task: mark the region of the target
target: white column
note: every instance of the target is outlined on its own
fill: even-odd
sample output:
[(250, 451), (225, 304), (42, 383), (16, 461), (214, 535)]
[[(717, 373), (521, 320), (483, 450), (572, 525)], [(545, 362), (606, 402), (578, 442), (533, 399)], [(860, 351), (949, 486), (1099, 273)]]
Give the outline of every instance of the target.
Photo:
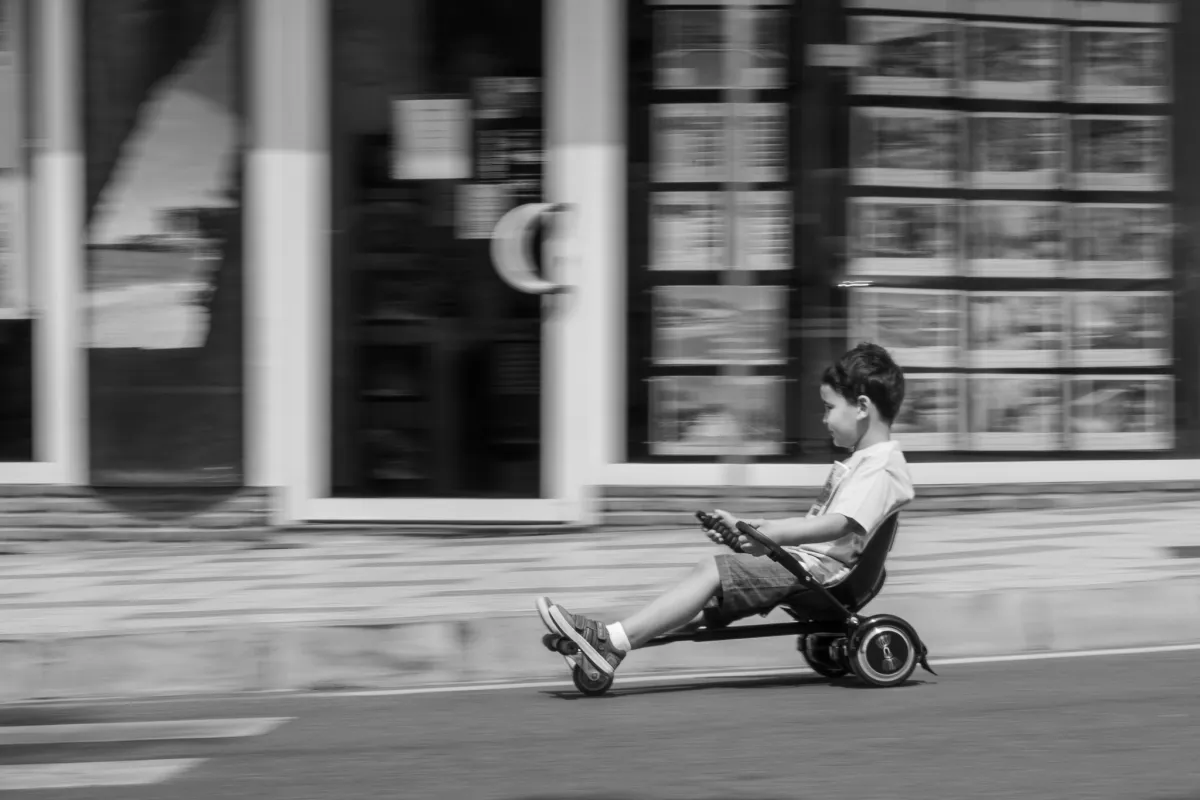
[(581, 506), (588, 518), (593, 512), (589, 489), (600, 480), (603, 465), (623, 457), (625, 371), (624, 367), (625, 171), (625, 3), (614, 0), (547, 0), (546, 118), (548, 148), (546, 170), (548, 200), (569, 204), (559, 278), (574, 290), (560, 302), (547, 328), (547, 386), (550, 414), (546, 430), (550, 449), (546, 457), (547, 494)]
[(42, 312), (35, 331), (35, 460), (54, 464), (51, 481), (79, 485), (88, 483), (86, 347), (83, 297), (85, 176), (82, 146), (82, 115), (80, 10), (79, 0), (38, 0), (34, 6), (32, 63), (38, 90), (34, 93), (35, 121), (39, 144), (32, 157), (33, 252), (37, 303)]
[(328, 259), (329, 235), (326, 114), (327, 0), (252, 0), (252, 64), (250, 104), (254, 135), (249, 160), (247, 283), (246, 431), (248, 483), (282, 490), (275, 508), (276, 522), (303, 519), (305, 500), (328, 492), (328, 316)]

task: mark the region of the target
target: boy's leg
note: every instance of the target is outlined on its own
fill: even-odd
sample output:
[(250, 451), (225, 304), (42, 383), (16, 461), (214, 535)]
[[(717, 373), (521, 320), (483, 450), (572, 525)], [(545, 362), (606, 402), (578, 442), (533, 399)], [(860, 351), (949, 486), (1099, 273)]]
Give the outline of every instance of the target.
[(636, 649), (657, 636), (676, 630), (695, 620), (709, 600), (716, 595), (721, 586), (720, 575), (715, 558), (707, 557), (699, 561), (691, 573), (682, 581), (669, 589), (650, 603), (620, 623), (632, 648)]
[[(547, 624), (572, 640), (605, 673), (612, 674), (630, 650), (639, 647), (657, 636), (670, 632), (695, 621), (697, 616), (704, 613), (705, 618), (723, 624), (773, 608), (805, 589), (789, 571), (768, 559), (739, 554), (722, 554), (702, 559), (688, 576), (645, 607), (622, 622), (610, 626), (569, 612), (543, 598), (537, 604)], [(721, 602), (710, 616), (704, 609), (709, 600), (715, 597)]]
[[(612, 626), (569, 612), (561, 606), (552, 604), (544, 598), (537, 603), (544, 620), (548, 617), (561, 634), (572, 640), (585, 656), (606, 674), (612, 674), (630, 649), (638, 647), (656, 636), (687, 624), (699, 615), (704, 606), (716, 593), (720, 586), (720, 576), (714, 558), (701, 559), (689, 575), (625, 621)], [(627, 641), (614, 641), (614, 627), (619, 638), (623, 635)]]

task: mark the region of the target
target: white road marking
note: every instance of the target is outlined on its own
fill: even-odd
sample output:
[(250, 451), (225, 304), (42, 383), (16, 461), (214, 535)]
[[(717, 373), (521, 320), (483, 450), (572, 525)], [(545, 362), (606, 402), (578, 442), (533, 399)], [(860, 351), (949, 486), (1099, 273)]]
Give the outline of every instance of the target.
[[(930, 660), (930, 665), (935, 671), (942, 666), (969, 665), (1029, 661), (1200, 651), (1200, 643), (1175, 645), (1095, 650), (1053, 652)], [(522, 689), (555, 688), (573, 685), (571, 681), (558, 681), (482, 683), (397, 689), (302, 693), (286, 692), (277, 696), (314, 697), (332, 699), (352, 697), (377, 697)], [(617, 687), (628, 684), (673, 682), (691, 680), (766, 677), (814, 674), (811, 670), (803, 667), (760, 670), (734, 670), (699, 672), (682, 672), (651, 674), (623, 674), (618, 671), (616, 678)]]
[(293, 718), (287, 717), (274, 718), (212, 719), (40, 725), (36, 726), (0, 726), (0, 746), (75, 744), (240, 738), (265, 735)]
[(174, 778), (206, 759), (161, 759), (157, 760), (144, 760), (47, 764), (31, 764), (0, 766), (0, 791), (21, 791), (99, 787), (141, 786), (155, 784)]
[[(228, 702), (234, 699), (324, 699), (361, 698), (474, 692), (574, 687), (570, 680), (516, 682), (482, 682), (393, 689), (339, 691), (307, 691), (285, 690), (187, 696), (169, 696), (141, 698), (103, 697), (83, 699), (20, 702), (12, 705), (33, 706), (97, 706), (107, 704), (131, 705)], [(945, 666), (989, 664), (1028, 661), (1162, 654), (1200, 651), (1200, 643), (1174, 645), (1050, 652), (941, 659), (930, 659), (931, 666), (936, 670)], [(691, 672), (682, 671), (666, 673), (642, 674), (618, 671), (616, 681), (618, 686), (642, 683), (656, 683), (694, 680), (808, 675), (813, 671), (802, 667), (759, 670), (730, 669), (723, 671)]]

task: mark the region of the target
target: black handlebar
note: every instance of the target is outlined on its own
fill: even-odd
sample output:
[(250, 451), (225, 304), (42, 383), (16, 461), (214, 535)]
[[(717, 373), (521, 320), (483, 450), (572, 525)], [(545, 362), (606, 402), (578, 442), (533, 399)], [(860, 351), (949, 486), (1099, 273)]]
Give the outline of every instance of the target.
[(755, 528), (744, 521), (739, 521), (736, 526), (739, 533), (756, 542), (768, 550), (767, 557), (779, 564), (790, 572), (807, 585), (815, 582), (809, 572), (795, 557)]

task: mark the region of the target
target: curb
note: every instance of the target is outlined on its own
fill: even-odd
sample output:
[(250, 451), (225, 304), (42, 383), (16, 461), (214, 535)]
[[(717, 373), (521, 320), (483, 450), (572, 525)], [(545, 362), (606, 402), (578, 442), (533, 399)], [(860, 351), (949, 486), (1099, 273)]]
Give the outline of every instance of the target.
[[(563, 661), (540, 647), (543, 628), (531, 606), (529, 615), (459, 620), (381, 621), (254, 626), (148, 632), (101, 632), (38, 638), (0, 635), (0, 702), (165, 697), (246, 692), (393, 689), (482, 681), (561, 680), (567, 676)], [(938, 659), (1200, 643), (1200, 579), (1183, 577), (1155, 581), (1018, 591), (955, 592), (932, 596), (906, 592), (883, 596), (866, 609), (871, 613), (895, 613), (911, 622), (928, 645), (935, 670)], [(638, 673), (704, 669), (785, 669), (804, 665), (792, 637), (672, 645), (638, 651), (631, 659)]]

